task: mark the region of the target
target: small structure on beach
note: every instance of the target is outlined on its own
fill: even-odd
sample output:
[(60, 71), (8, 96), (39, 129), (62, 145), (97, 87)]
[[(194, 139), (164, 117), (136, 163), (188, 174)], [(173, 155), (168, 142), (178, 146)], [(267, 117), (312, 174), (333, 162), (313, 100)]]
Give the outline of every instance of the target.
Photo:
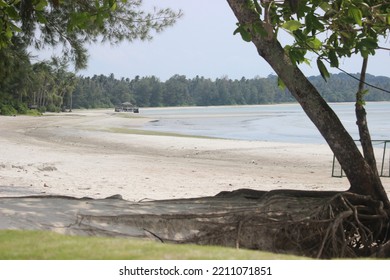
[(139, 113), (139, 108), (132, 104), (133, 103), (127, 102), (125, 102), (115, 107), (115, 112), (128, 112)]
[[(390, 144), (390, 140), (372, 140), (372, 143), (374, 148), (375, 156), (378, 160), (377, 161), (377, 165), (378, 170), (380, 173), (380, 177), (390, 177), (390, 155), (388, 151), (389, 150), (388, 148)], [(337, 177), (341, 178), (344, 176), (344, 172), (334, 154), (333, 156), (332, 173), (332, 177)], [(360, 140), (353, 140), (359, 145), (360, 145)]]

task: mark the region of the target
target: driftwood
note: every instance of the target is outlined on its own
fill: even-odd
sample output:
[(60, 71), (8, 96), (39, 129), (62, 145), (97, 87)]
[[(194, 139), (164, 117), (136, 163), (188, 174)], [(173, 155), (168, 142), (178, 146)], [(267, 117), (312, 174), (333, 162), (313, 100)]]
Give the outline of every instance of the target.
[[(329, 192), (282, 190), (266, 192), (243, 189), (231, 192), (223, 192), (214, 197), (152, 201), (144, 201), (136, 203), (123, 200), (116, 196), (101, 200), (81, 199), (66, 197), (40, 197), (18, 198), (20, 206), (25, 204), (25, 208), (20, 208), (21, 213), (41, 202), (39, 211), (53, 211), (52, 207), (62, 208), (61, 219), (54, 220), (51, 224), (44, 220), (38, 212), (35, 218), (38, 222), (32, 223), (32, 217), (13, 215), (11, 219), (28, 219), (28, 221), (20, 220), (19, 223), (29, 223), (40, 229), (56, 230), (64, 233), (109, 236), (129, 236), (155, 239), (159, 242), (180, 243), (189, 243), (226, 246), (295, 254), (319, 258), (354, 257), (389, 257), (390, 248), (389, 237), (389, 218), (380, 201), (375, 201), (369, 197), (346, 192)], [(0, 203), (0, 211), (6, 207), (9, 198), (1, 198)]]

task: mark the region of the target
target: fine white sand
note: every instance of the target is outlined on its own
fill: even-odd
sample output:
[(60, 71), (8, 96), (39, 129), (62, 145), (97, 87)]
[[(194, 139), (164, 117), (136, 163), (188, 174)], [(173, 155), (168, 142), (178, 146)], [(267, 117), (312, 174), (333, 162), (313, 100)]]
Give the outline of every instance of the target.
[[(260, 190), (285, 189), (320, 190), (346, 190), (349, 186), (346, 178), (331, 178), (332, 154), (327, 145), (280, 143), (196, 138), (172, 136), (150, 135), (140, 133), (143, 124), (151, 120), (140, 115), (127, 113), (115, 113), (111, 110), (86, 110), (36, 117), (23, 116), (11, 117), (0, 117), (0, 197), (14, 197), (36, 195), (63, 195), (77, 197), (103, 198), (117, 194), (130, 201), (151, 200), (212, 196), (222, 191), (228, 191), (243, 188), (250, 188)], [(119, 204), (111, 201), (104, 206), (99, 202), (94, 203), (67, 201), (62, 207), (60, 199), (49, 201), (44, 205), (44, 200), (34, 201), (18, 199), (1, 199), (0, 204), (0, 228), (16, 228), (41, 229), (66, 228), (66, 224), (73, 222), (81, 208), (103, 211), (115, 210)], [(384, 178), (384, 183), (387, 187), (390, 179)], [(91, 209), (97, 205), (101, 205), (99, 209)]]
[(151, 120), (135, 114), (114, 113), (110, 110), (84, 111), (36, 117), (21, 116), (13, 117), (0, 117), (0, 196), (14, 196), (50, 194), (98, 198), (106, 197), (115, 194), (121, 194), (126, 200), (181, 198), (214, 195), (221, 191), (248, 188), (267, 190), (285, 188), (319, 190), (344, 190), (348, 188), (347, 179), (331, 178), (332, 154), (327, 145), (318, 145), (229, 140), (134, 134), (135, 129), (142, 129), (142, 124)]

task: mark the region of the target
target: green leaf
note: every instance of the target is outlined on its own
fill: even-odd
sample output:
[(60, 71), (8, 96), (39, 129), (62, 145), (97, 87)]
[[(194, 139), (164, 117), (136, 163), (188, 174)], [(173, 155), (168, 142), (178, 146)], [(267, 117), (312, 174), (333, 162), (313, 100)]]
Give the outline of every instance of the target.
[(253, 30), (257, 33), (261, 35), (263, 37), (269, 36), (268, 35), (268, 34), (266, 30), (263, 25), (263, 23), (262, 25), (259, 21), (255, 21), (257, 22), (253, 23)]
[(355, 103), (357, 103), (357, 105), (361, 106), (365, 106), (366, 104), (367, 103), (363, 100), (359, 100)]
[(252, 38), (251, 34), (245, 30), (242, 30), (240, 33), (243, 40), (247, 42), (251, 42)]
[(311, 66), (311, 61), (309, 59), (305, 58), (303, 62), (307, 65), (310, 66)]
[(284, 82), (283, 83), (283, 79), (282, 81), (278, 75), (277, 81), (278, 87), (283, 90), (287, 89), (286, 88), (286, 86)]
[(330, 77), (330, 75), (326, 67), (320, 58), (318, 58), (317, 61), (317, 66), (323, 79), (326, 81), (328, 80), (326, 79)]
[(321, 2), (319, 5), (319, 6), (322, 10), (326, 12), (327, 11), (333, 7), (328, 3), (326, 2)]
[(330, 62), (331, 67), (338, 67), (339, 65), (338, 57), (337, 56), (335, 51), (334, 50), (330, 50), (328, 55)]
[(22, 32), (22, 29), (19, 27), (11, 23), (9, 27), (12, 32)]
[(48, 4), (49, 3), (45, 0), (41, 0), (35, 5), (35, 9), (38, 11), (43, 11)]
[(376, 39), (368, 37), (363, 39), (359, 42), (357, 43), (356, 48), (356, 53), (359, 52), (365, 58), (366, 58), (370, 55), (374, 55), (375, 54), (375, 50), (379, 47), (378, 46)]
[(303, 62), (305, 62), (305, 55), (307, 51), (298, 46), (291, 46), (287, 45), (284, 49), (285, 49), (286, 53), (294, 65), (299, 64)]
[(362, 11), (358, 8), (354, 6), (351, 6), (348, 10), (348, 15), (354, 19), (355, 23), (361, 26), (362, 26), (362, 19), (363, 15)]
[(7, 6), (9, 5), (2, 0), (0, 0), (0, 8), (2, 8)]
[(46, 24), (47, 22), (47, 18), (42, 15), (44, 14), (40, 13), (36, 13), (37, 19), (37, 20), (39, 23)]
[(6, 38), (11, 39), (13, 35), (12, 30), (9, 28), (5, 30), (5, 34)]
[(313, 33), (317, 33), (317, 31), (323, 31), (324, 29), (324, 25), (319, 21), (319, 17), (316, 15), (312, 13), (308, 13), (305, 18), (305, 22), (307, 33), (307, 34), (311, 32)]
[(368, 49), (377, 49), (378, 47), (377, 40), (373, 38), (369, 37), (365, 38), (361, 41), (362, 45)]
[(233, 32), (233, 35), (236, 35), (238, 33), (240, 34), (243, 40), (247, 42), (251, 42), (252, 38), (251, 34), (249, 32), (245, 27), (246, 26), (240, 25), (239, 25), (237, 29)]
[(111, 5), (111, 9), (110, 7), (111, 11), (115, 11), (117, 8), (117, 3), (115, 2)]
[(17, 19), (19, 16), (18, 11), (14, 8), (16, 7), (10, 6), (9, 6), (5, 8), (6, 13), (9, 17), (13, 19)]
[(306, 42), (309, 47), (313, 50), (319, 50), (321, 48), (322, 44), (322, 42), (318, 39), (314, 37), (310, 38), (308, 38), (310, 39), (306, 41), (308, 42)]
[(297, 30), (302, 27), (302, 23), (298, 22), (300, 21), (293, 20), (289, 20), (291, 21), (287, 21), (282, 25), (282, 29), (283, 28), (287, 30), (292, 32)]

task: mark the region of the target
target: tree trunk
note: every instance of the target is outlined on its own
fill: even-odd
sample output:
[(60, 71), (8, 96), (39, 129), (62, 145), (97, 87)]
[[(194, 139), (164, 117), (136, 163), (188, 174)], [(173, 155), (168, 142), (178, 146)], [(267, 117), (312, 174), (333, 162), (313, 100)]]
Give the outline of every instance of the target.
[(351, 185), (349, 191), (363, 195), (369, 195), (384, 202), (386, 208), (390, 210), (390, 203), (378, 176), (373, 171), (358, 149), (354, 141), (342, 124), (338, 117), (321, 96), (314, 86), (307, 79), (297, 66), (293, 64), (281, 45), (272, 33), (267, 37), (262, 36), (252, 28), (254, 23), (264, 25), (257, 13), (249, 8), (246, 0), (227, 0), (236, 17), (242, 26), (246, 26), (252, 37), (252, 41), (256, 47), (259, 55), (263, 57), (283, 81), (291, 93), (299, 103), (307, 115), (321, 133), (335, 155), (344, 171)]
[(360, 75), (360, 80), (358, 90), (356, 94), (356, 99), (355, 110), (358, 128), (359, 130), (360, 140), (363, 150), (364, 157), (368, 163), (375, 174), (379, 177), (378, 169), (377, 168), (376, 161), (371, 138), (368, 126), (366, 115), (367, 115), (366, 111), (364, 107), (364, 84), (366, 75), (366, 71), (368, 62), (368, 57), (363, 59), (362, 67)]

